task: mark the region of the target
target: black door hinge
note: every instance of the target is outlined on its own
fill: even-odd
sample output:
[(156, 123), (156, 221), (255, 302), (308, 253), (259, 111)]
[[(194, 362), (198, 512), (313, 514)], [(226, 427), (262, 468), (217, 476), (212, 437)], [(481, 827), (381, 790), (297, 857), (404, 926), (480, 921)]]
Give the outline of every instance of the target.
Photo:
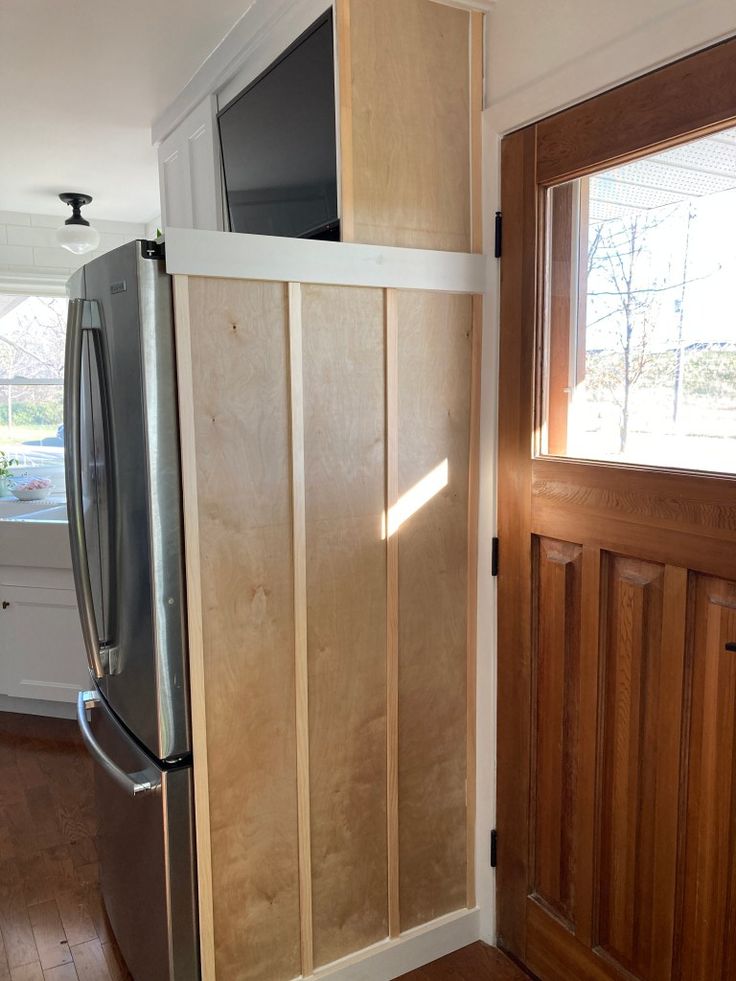
[(498, 537), (494, 537), (492, 540), (491, 573), (493, 577), (498, 577), (499, 563), (499, 541)]
[(496, 829), (493, 829), (490, 834), (490, 864), (491, 868), (496, 868), (497, 864), (497, 833)]
[(502, 213), (498, 210), (495, 215), (495, 236), (494, 257), (498, 259), (502, 257), (502, 246), (503, 222)]

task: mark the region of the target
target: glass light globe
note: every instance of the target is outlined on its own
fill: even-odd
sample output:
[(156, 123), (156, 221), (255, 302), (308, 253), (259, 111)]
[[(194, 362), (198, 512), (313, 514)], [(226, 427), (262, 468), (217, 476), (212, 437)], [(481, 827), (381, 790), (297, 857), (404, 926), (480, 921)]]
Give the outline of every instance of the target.
[(56, 235), (58, 243), (64, 248), (73, 253), (79, 255), (95, 250), (98, 246), (100, 241), (99, 231), (87, 224), (71, 223), (62, 225), (57, 231)]

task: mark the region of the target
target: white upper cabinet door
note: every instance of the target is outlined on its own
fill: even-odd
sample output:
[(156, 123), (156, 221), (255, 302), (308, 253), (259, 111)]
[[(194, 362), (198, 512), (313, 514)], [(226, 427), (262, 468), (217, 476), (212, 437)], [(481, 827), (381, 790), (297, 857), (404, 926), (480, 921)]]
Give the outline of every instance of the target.
[(219, 153), (216, 116), (216, 102), (213, 96), (205, 98), (161, 144), (158, 149), (160, 191), (163, 226), (212, 230), (222, 230), (222, 220)]

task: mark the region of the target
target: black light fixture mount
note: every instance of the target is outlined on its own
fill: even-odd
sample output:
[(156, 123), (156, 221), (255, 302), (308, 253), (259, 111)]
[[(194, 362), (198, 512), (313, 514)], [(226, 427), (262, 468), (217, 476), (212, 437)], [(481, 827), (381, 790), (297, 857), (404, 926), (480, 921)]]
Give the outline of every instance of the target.
[(72, 208), (72, 214), (57, 231), (57, 239), (60, 245), (75, 254), (79, 255), (96, 249), (99, 244), (100, 238), (99, 234), (81, 214), (81, 208), (89, 204), (93, 200), (90, 195), (77, 192), (65, 192), (59, 194), (60, 200)]
[(65, 224), (70, 225), (75, 224), (89, 226), (89, 222), (81, 215), (81, 208), (89, 204), (93, 199), (91, 195), (74, 192), (65, 192), (58, 195), (60, 200), (66, 204), (72, 207), (72, 216), (65, 220)]

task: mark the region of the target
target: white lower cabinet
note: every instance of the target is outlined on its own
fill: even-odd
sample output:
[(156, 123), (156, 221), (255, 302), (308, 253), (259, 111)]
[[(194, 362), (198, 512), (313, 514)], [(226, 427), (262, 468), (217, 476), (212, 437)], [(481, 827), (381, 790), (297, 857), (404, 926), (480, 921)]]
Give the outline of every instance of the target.
[(11, 584), (0, 581), (0, 695), (48, 701), (73, 702), (79, 690), (90, 686), (75, 594), (72, 588), (49, 588), (44, 586)]

